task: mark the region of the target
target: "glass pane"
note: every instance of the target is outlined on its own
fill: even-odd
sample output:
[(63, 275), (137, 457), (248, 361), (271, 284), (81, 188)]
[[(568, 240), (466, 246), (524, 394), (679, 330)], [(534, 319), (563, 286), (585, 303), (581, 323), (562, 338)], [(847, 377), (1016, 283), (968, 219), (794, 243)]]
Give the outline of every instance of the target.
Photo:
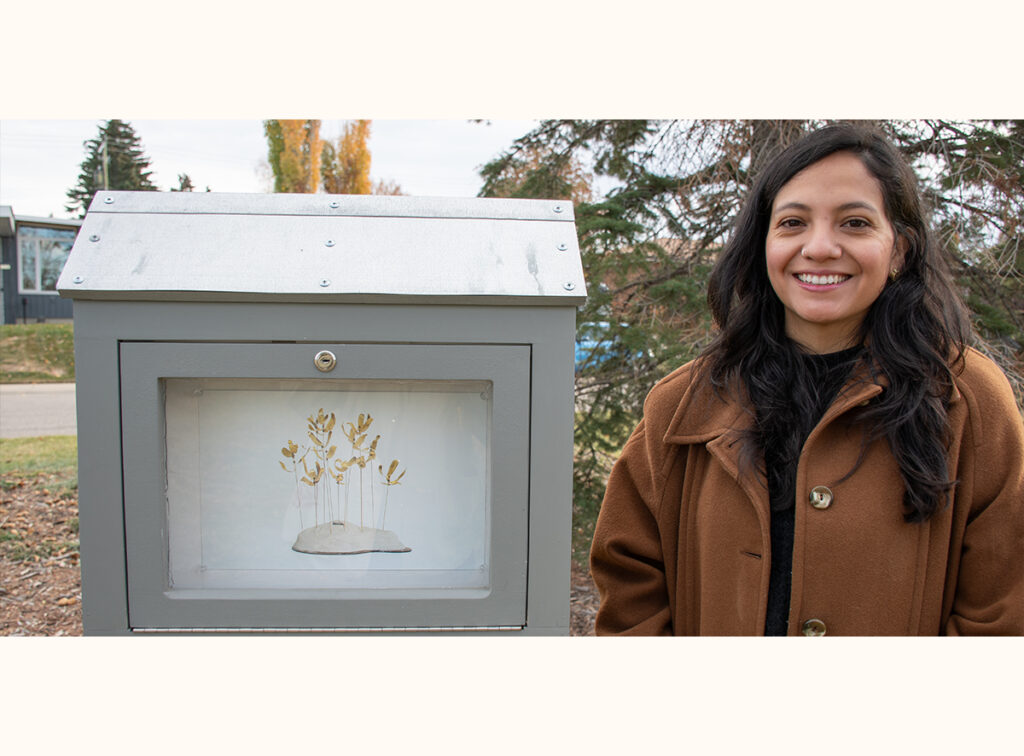
[(37, 291), (37, 249), (38, 243), (36, 239), (32, 238), (25, 238), (19, 234), (18, 244), (20, 257), (19, 266), (21, 274), (21, 291)]
[(46, 240), (40, 247), (40, 280), (41, 290), (48, 291), (55, 291), (57, 281), (70, 253), (72, 242), (61, 240)]
[(483, 381), (398, 381), (223, 379), (166, 379), (165, 393), (170, 581), (172, 588), (395, 588), (488, 587), (489, 581), (489, 532), (491, 387)]
[(55, 291), (58, 278), (66, 262), (76, 236), (76, 230), (18, 226), (18, 243), (21, 254), (20, 265), (23, 291)]

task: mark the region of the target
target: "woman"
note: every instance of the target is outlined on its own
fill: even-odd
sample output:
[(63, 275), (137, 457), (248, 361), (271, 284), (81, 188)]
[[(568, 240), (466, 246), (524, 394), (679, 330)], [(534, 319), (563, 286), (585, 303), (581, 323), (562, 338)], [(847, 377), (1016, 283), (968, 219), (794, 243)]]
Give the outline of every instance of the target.
[(660, 381), (647, 398), (643, 417), (611, 473), (592, 548), (591, 569), (602, 598), (597, 634), (812, 635), (1024, 634), (1024, 430), (1007, 380), (996, 365), (966, 345), (970, 326), (924, 217), (913, 173), (886, 139), (858, 126), (842, 125), (815, 131), (777, 156), (759, 177), (709, 281), (709, 302), (720, 333), (703, 355)]

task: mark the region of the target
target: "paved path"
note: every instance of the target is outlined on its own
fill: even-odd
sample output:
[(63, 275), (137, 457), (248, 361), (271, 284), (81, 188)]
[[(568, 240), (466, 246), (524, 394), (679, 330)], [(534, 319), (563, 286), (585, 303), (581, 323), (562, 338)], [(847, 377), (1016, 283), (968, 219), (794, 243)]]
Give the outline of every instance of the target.
[(75, 383), (43, 383), (39, 384), (0, 384), (0, 438), (7, 438), (54, 435), (77, 435), (76, 416)]

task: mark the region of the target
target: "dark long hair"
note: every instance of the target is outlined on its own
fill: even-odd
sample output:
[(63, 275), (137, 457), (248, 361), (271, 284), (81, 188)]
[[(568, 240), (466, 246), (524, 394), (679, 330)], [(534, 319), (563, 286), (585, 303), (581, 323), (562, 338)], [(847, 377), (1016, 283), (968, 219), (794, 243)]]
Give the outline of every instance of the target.
[[(878, 132), (856, 124), (839, 124), (810, 133), (777, 155), (760, 174), (740, 213), (732, 236), (710, 275), (708, 301), (720, 333), (702, 356), (703, 369), (717, 391), (741, 385), (755, 408), (762, 427), (799, 427), (807, 419), (798, 417), (809, 390), (797, 347), (784, 333), (784, 307), (771, 286), (766, 269), (765, 246), (772, 205), (781, 188), (800, 171), (834, 153), (847, 152), (857, 156), (880, 184), (886, 213), (898, 241), (902, 239), (905, 249), (896, 279), (888, 281), (861, 324), (862, 360), (871, 377), (884, 376), (888, 382), (879, 399), (858, 412), (869, 431), (864, 443), (886, 436), (905, 482), (905, 516), (908, 521), (923, 521), (945, 503), (956, 482), (950, 479), (946, 461), (949, 432), (947, 413), (953, 386), (952, 370), (960, 361), (971, 329), (942, 253), (929, 228), (913, 171), (892, 145)], [(759, 454), (756, 432), (744, 440), (747, 455)], [(796, 458), (804, 438), (796, 437), (788, 456)]]

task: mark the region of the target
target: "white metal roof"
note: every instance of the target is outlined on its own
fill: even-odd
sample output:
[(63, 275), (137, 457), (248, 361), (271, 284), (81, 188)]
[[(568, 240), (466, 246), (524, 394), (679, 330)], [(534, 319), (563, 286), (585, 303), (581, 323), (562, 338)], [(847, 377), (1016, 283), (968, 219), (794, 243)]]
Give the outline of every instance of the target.
[(540, 200), (305, 194), (236, 194), (189, 192), (100, 192), (94, 198), (57, 286), (62, 295), (78, 299), (132, 299), (322, 301), (434, 300), (533, 304), (582, 302), (586, 294), (571, 202)]

